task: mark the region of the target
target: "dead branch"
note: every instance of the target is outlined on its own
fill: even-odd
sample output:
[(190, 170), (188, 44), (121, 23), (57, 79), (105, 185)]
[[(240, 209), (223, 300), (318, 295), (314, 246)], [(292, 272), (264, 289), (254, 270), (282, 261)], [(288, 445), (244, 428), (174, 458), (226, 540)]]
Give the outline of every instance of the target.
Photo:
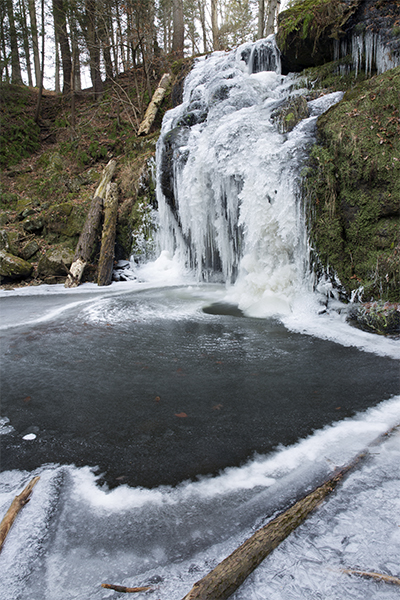
[(397, 585), (400, 585), (400, 578), (379, 573), (373, 572), (368, 572), (359, 570), (349, 569), (341, 569), (341, 572), (352, 575), (356, 575), (367, 578), (371, 578), (377, 580), (378, 580)]
[(10, 506), (0, 525), (0, 553), (8, 533), (13, 523), (19, 512), (29, 501), (33, 488), (39, 480), (41, 478), (38, 476), (33, 478), (20, 494), (15, 497)]
[(129, 593), (144, 592), (149, 591), (154, 589), (155, 588), (149, 587), (136, 587), (132, 588), (123, 586), (104, 583), (103, 584), (102, 582), (101, 587), (124, 593)]

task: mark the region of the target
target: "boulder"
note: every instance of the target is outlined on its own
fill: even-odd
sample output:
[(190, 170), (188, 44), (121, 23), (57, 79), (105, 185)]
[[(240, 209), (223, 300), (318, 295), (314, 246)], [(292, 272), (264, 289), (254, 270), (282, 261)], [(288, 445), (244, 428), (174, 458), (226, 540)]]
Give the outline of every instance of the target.
[(72, 263), (74, 255), (74, 251), (64, 248), (56, 248), (48, 251), (39, 261), (37, 270), (38, 276), (42, 278), (58, 276), (67, 276), (67, 270)]
[(1, 249), (0, 254), (0, 279), (6, 278), (15, 279), (15, 280), (22, 279), (29, 277), (32, 273), (33, 269), (33, 265), (32, 265), (23, 259)]
[(20, 250), (20, 255), (24, 260), (28, 260), (34, 256), (39, 249), (40, 248), (38, 243), (36, 240), (32, 240), (23, 246), (21, 252)]
[(34, 217), (36, 216), (29, 216), (23, 221), (22, 225), (24, 229), (27, 233), (37, 233), (41, 231), (43, 229), (44, 225), (44, 221), (41, 216)]

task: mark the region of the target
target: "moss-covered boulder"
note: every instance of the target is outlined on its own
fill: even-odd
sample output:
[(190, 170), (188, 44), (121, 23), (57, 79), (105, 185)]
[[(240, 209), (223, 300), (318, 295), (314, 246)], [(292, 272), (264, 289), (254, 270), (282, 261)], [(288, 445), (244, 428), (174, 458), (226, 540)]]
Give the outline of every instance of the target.
[(395, 301), (400, 300), (400, 241), (399, 237), (400, 193), (400, 67), (363, 82), (346, 93), (342, 101), (318, 119), (318, 142), (312, 150), (310, 164), (304, 183), (312, 245), (324, 268), (329, 267), (335, 271), (349, 296), (354, 290), (363, 288), (363, 299), (367, 301), (381, 299)]
[(23, 279), (29, 277), (32, 273), (33, 269), (33, 265), (24, 260), (23, 259), (1, 249), (0, 254), (0, 280), (7, 279), (18, 280)]
[(68, 269), (72, 263), (74, 254), (74, 252), (64, 247), (50, 249), (40, 258), (37, 269), (37, 273), (40, 278), (45, 278), (57, 276), (60, 277), (66, 277)]
[(400, 304), (378, 301), (353, 306), (349, 314), (349, 320), (352, 324), (361, 329), (367, 331), (384, 335), (391, 335), (398, 336), (400, 333)]

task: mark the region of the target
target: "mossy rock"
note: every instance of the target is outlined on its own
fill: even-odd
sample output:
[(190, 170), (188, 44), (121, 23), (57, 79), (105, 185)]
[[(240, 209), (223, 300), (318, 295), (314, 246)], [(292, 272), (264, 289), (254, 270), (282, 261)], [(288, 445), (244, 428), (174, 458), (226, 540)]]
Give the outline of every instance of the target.
[(282, 67), (283, 73), (294, 72), (299, 72), (304, 69), (329, 62), (334, 58), (334, 41), (339, 39), (342, 34), (345, 25), (356, 11), (362, 0), (303, 0), (297, 2), (291, 7), (279, 15), (278, 22), (277, 44), (281, 51)]
[(49, 249), (40, 259), (37, 268), (38, 277), (45, 278), (53, 276), (67, 276), (67, 270), (65, 269), (70, 267), (72, 263), (74, 255), (73, 251), (64, 247)]
[(292, 97), (273, 112), (271, 116), (273, 121), (277, 122), (279, 130), (282, 133), (291, 132), (300, 121), (309, 116), (309, 111), (307, 101), (305, 97), (301, 95), (297, 95)]
[(350, 323), (365, 331), (386, 335), (391, 335), (400, 336), (400, 304), (380, 301), (378, 302), (366, 303), (352, 307), (348, 319)]
[(54, 205), (47, 210), (44, 217), (46, 230), (46, 235), (53, 234), (53, 240), (57, 238), (57, 236), (65, 238), (75, 238), (80, 235), (86, 216), (86, 206), (81, 204), (78, 205), (71, 201)]
[(365, 301), (383, 299), (397, 302), (400, 298), (400, 267), (399, 226), (400, 201), (400, 67), (363, 82), (345, 94), (344, 99), (318, 119), (318, 144), (312, 149), (309, 167), (304, 183), (305, 194), (309, 215), (311, 241), (323, 265), (330, 265), (337, 273), (348, 294), (359, 288), (363, 287)]
[(33, 265), (23, 259), (5, 251), (1, 249), (0, 254), (0, 279), (7, 279), (18, 280), (23, 279), (29, 277), (32, 273), (33, 269)]

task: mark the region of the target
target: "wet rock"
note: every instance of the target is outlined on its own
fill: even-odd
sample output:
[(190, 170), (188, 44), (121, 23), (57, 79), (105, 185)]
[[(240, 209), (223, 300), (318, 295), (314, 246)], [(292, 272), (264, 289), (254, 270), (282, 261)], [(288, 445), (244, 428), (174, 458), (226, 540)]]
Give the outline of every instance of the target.
[(23, 279), (28, 277), (32, 274), (33, 266), (29, 263), (23, 259), (7, 252), (3, 250), (0, 253), (0, 279), (6, 278), (15, 279)]
[(50, 250), (39, 260), (37, 272), (39, 277), (46, 278), (56, 276), (67, 276), (67, 268), (69, 268), (73, 260), (74, 252), (66, 248), (56, 248)]
[(380, 301), (375, 302), (371, 302), (354, 306), (350, 311), (348, 320), (352, 324), (365, 331), (381, 334), (400, 335), (400, 304)]
[(303, 119), (309, 117), (309, 111), (307, 102), (304, 96), (294, 96), (273, 112), (271, 116), (274, 121), (278, 123), (278, 127), (281, 133), (289, 132)]

